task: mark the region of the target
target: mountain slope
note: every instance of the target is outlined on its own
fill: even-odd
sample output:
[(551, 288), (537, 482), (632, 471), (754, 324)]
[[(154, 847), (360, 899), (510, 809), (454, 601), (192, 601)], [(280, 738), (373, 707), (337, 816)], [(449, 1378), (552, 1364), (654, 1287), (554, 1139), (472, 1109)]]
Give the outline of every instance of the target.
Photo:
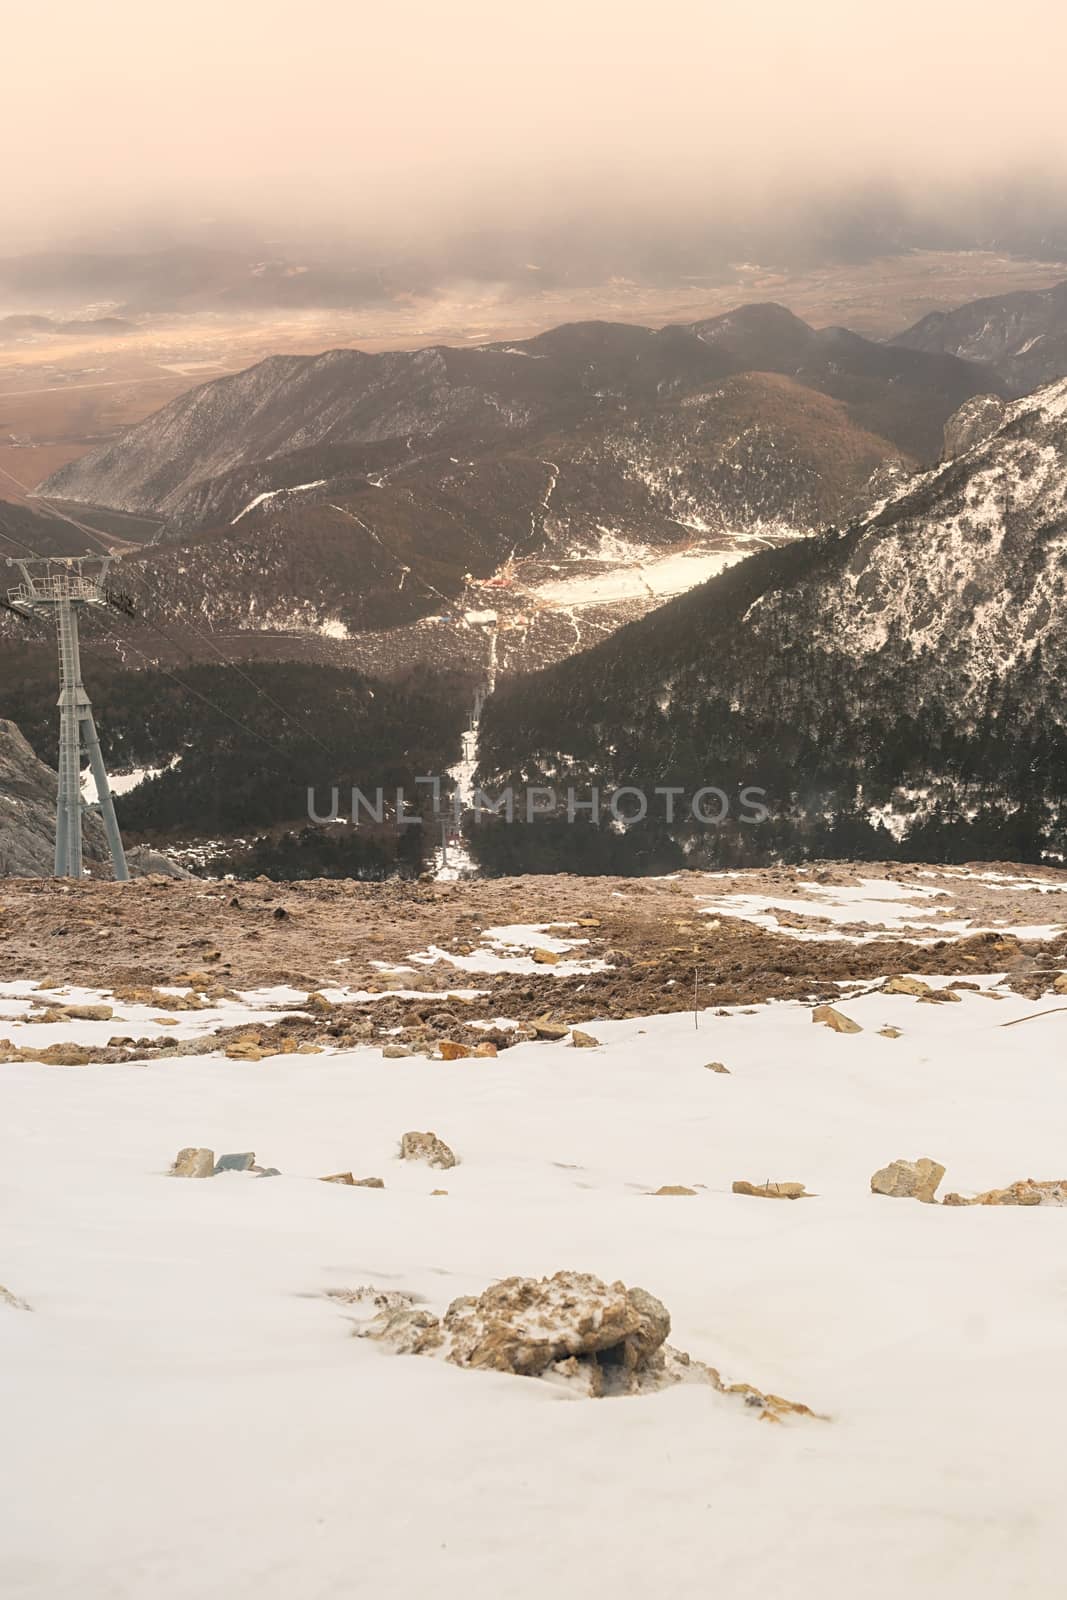
[(1067, 742), (1060, 684), (1067, 664), (1067, 381), (1013, 405), (962, 454), (913, 480), (877, 512), (841, 537), (830, 535), (756, 556), (589, 651), (536, 676), (502, 686), (482, 715), (481, 764), (487, 783), (592, 775), (605, 784), (759, 785), (768, 791), (777, 822), (811, 828), (815, 817), (885, 802), (902, 786), (921, 791), (943, 781), (970, 798), (957, 819), (961, 841), (983, 807), (1029, 811), (1034, 837), (1058, 838), (1067, 783)]
[(1050, 288), (984, 298), (948, 312), (933, 312), (889, 342), (896, 348), (955, 357), (988, 365), (1017, 396), (1067, 375), (1067, 280)]

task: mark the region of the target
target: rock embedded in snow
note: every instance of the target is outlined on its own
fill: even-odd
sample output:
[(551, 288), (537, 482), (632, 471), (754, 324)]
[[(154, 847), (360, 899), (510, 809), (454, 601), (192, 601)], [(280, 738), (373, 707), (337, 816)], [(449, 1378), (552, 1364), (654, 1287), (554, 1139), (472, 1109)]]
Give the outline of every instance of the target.
[(571, 1034), (572, 1046), (576, 1048), (594, 1048), (599, 1047), (601, 1041), (591, 1034), (579, 1029), (572, 1029)]
[(696, 1190), (683, 1185), (676, 1185), (672, 1184), (662, 1186), (654, 1192), (654, 1197), (659, 1196), (692, 1196), (696, 1194)]
[(472, 1053), (466, 1046), (447, 1039), (439, 1041), (438, 1048), (441, 1059), (448, 1060), (456, 1060), (466, 1058)]
[(894, 1197), (915, 1198), (925, 1203), (933, 1203), (938, 1186), (945, 1173), (944, 1166), (928, 1158), (921, 1158), (917, 1161), (897, 1160), (872, 1175), (871, 1188), (873, 1193)]
[(4, 1285), (0, 1283), (0, 1304), (15, 1310), (28, 1311), (32, 1309), (28, 1303), (8, 1290)]
[(1039, 1180), (1027, 1179), (1014, 1182), (1006, 1188), (987, 1191), (967, 1200), (955, 1192), (946, 1195), (942, 1204), (949, 1206), (1028, 1206), (1047, 1205), (1060, 1207), (1067, 1206), (1067, 1180)]
[(827, 1004), (821, 1004), (814, 1007), (812, 1014), (812, 1022), (821, 1023), (840, 1033), (853, 1034), (863, 1031), (861, 1025), (857, 1023), (833, 1007)]
[(212, 1150), (201, 1147), (187, 1147), (179, 1150), (170, 1170), (172, 1176), (196, 1178), (207, 1178), (214, 1175), (215, 1167), (215, 1156)]
[(732, 1185), (733, 1194), (779, 1199), (794, 1200), (800, 1198), (812, 1198), (807, 1192), (803, 1183), (793, 1181), (773, 1182), (769, 1181), (761, 1185), (754, 1185), (745, 1180), (735, 1180)]
[(705, 1070), (710, 1070), (716, 1073), (730, 1075), (730, 1069), (726, 1067), (724, 1063), (716, 1061), (705, 1063)]
[(214, 1174), (217, 1175), (224, 1172), (240, 1172), (252, 1170), (255, 1164), (255, 1152), (240, 1152), (238, 1153), (227, 1153), (218, 1157), (214, 1167)]
[(438, 1169), (448, 1169), (457, 1165), (457, 1159), (450, 1147), (433, 1132), (408, 1131), (402, 1136), (400, 1158), (404, 1160), (412, 1160), (423, 1161), (432, 1167)]
[(552, 1022), (546, 1018), (534, 1019), (531, 1025), (538, 1039), (550, 1041), (560, 1041), (566, 1038), (570, 1030), (567, 1025)]
[(889, 994), (899, 994), (912, 996), (916, 998), (925, 998), (935, 993), (931, 986), (919, 979), (908, 975), (899, 975), (888, 978), (882, 986), (882, 991)]
[(399, 1059), (411, 1057), (413, 1053), (409, 1046), (398, 1043), (388, 1043), (382, 1047), (382, 1058), (387, 1059)]

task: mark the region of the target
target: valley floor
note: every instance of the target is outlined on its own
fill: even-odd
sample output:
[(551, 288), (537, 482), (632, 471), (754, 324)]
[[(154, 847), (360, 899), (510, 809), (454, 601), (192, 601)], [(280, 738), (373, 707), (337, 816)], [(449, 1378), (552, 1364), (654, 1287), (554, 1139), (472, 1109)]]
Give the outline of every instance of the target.
[[(0, 1101), (0, 1398), (4, 1592), (14, 1600), (165, 1600), (432, 1594), (438, 1600), (640, 1595), (761, 1600), (1040, 1597), (1060, 1590), (1067, 1206), (931, 1205), (871, 1193), (870, 1175), (897, 1158), (933, 1157), (947, 1168), (938, 1198), (1066, 1175), (1067, 874), (1028, 868), (899, 868), (822, 864), (810, 871), (648, 880), (527, 879), (413, 886), (3, 883), (0, 897)], [(812, 1408), (776, 1424), (761, 1408), (693, 1382), (638, 1396), (593, 1401), (547, 1381), (455, 1367), (353, 1337), (353, 1309), (328, 1293), (368, 1285), (413, 1294), (433, 1313), (505, 1276), (562, 1269), (645, 1287), (671, 1311), (671, 1343), (723, 1375)], [(412, 1024), (422, 999), (461, 1014), (466, 1035), (524, 1020), (523, 1039), (491, 1057), (440, 1060), (440, 1039)], [(167, 1175), (176, 1150), (250, 1151), (278, 1177), (231, 1171), (201, 1182)], [(402, 1134), (433, 1128), (459, 1159), (448, 1171), (398, 1158)], [(64, 1043), (107, 1057), (109, 1037), (140, 1037), (126, 1058), (53, 1066), (29, 1056)], [(804, 1182), (811, 1197), (792, 1202), (731, 1193), (735, 1180)], [(376, 1011), (396, 1030), (350, 1043), (344, 1019)], [(279, 1016), (318, 1053), (271, 1053)], [(831, 1000), (859, 1032), (812, 1024), (817, 1001)], [(382, 1189), (317, 1181), (344, 1171), (383, 1179)], [(909, 993), (883, 989), (888, 973), (922, 974)], [(566, 1033), (577, 1020), (599, 1043), (575, 1050)], [(387, 1058), (382, 1046), (403, 1033), (413, 1053)], [(241, 1060), (240, 1034), (269, 1046)], [(108, 1019), (63, 1013), (110, 1005)]]

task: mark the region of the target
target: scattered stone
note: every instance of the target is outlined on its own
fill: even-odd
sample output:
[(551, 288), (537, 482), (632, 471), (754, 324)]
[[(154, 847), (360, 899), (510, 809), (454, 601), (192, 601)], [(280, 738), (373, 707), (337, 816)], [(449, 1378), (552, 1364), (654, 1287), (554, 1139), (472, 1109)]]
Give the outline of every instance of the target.
[(387, 1043), (382, 1049), (382, 1057), (385, 1059), (399, 1059), (411, 1056), (413, 1053), (409, 1046), (399, 1043)]
[(932, 1203), (938, 1186), (945, 1173), (944, 1166), (928, 1158), (921, 1158), (914, 1162), (901, 1159), (876, 1172), (871, 1179), (872, 1193), (895, 1197), (915, 1198), (924, 1203)]
[(535, 963), (545, 965), (555, 965), (560, 959), (560, 954), (546, 949), (536, 948), (532, 952), (532, 957)]
[(546, 1018), (538, 1018), (533, 1021), (532, 1026), (538, 1039), (557, 1041), (565, 1039), (570, 1031), (568, 1025), (551, 1022)]
[(179, 1150), (170, 1170), (170, 1175), (191, 1178), (207, 1178), (214, 1175), (215, 1167), (214, 1151), (206, 1148), (187, 1147)]
[(308, 995), (302, 1009), (319, 1014), (332, 1014), (336, 1008), (320, 991), (314, 991)]
[(280, 1170), (273, 1167), (263, 1168), (254, 1166), (253, 1171), (257, 1178), (269, 1178), (282, 1175)]
[(812, 1011), (812, 1022), (824, 1024), (837, 1032), (847, 1034), (853, 1034), (863, 1031), (861, 1025), (846, 1016), (835, 1008), (827, 1004), (819, 1004)]
[(577, 919), (577, 926), (584, 928), (595, 928), (601, 926), (600, 919), (594, 916), (584, 916)]
[(1014, 1182), (1006, 1188), (987, 1191), (969, 1199), (963, 1197), (956, 1193), (946, 1195), (942, 1204), (952, 1206), (966, 1206), (970, 1205), (1025, 1206), (1048, 1205), (1060, 1207), (1067, 1206), (1067, 1180), (1038, 1180), (1028, 1179)]
[(892, 1025), (887, 1025), (877, 1031), (880, 1036), (892, 1039), (898, 1038), (902, 1036), (902, 1030)]
[(714, 1061), (703, 1064), (706, 1070), (710, 1070), (716, 1073), (730, 1075), (730, 1070), (722, 1062)]
[(590, 1033), (577, 1029), (571, 1029), (572, 1046), (576, 1048), (592, 1048), (599, 1047), (600, 1041)]
[(447, 1190), (438, 1188), (431, 1191), (431, 1197), (438, 1196), (445, 1196), (449, 1193)]
[(484, 1041), (474, 1046), (470, 1053), (477, 1058), (492, 1059), (498, 1057), (498, 1048), (495, 1042), (489, 1041)]
[(1058, 995), (1067, 995), (1067, 972), (1057, 977), (1052, 986), (1052, 992)]
[(258, 1040), (254, 1038), (240, 1038), (230, 1042), (226, 1047), (224, 1053), (228, 1059), (258, 1061), (264, 1059), (270, 1052), (261, 1047)]
[(654, 1191), (654, 1196), (692, 1196), (696, 1194), (696, 1190), (682, 1185), (665, 1185)]
[(354, 1186), (356, 1180), (351, 1172), (344, 1172), (322, 1177), (319, 1181), (330, 1183), (348, 1185)]
[(72, 1020), (95, 1021), (111, 1020), (113, 1016), (113, 1007), (104, 1004), (80, 1005), (74, 1005), (64, 1005), (54, 1008), (58, 1013), (60, 1017)]
[(770, 1182), (760, 1185), (754, 1185), (744, 1180), (737, 1180), (732, 1183), (732, 1192), (736, 1194), (769, 1198), (793, 1200), (814, 1197), (807, 1192), (803, 1183), (789, 1181), (781, 1182)]
[(158, 1016), (150, 1019), (155, 1025), (166, 1027), (178, 1026), (178, 1019), (172, 1017)]
[(433, 1168), (446, 1169), (454, 1167), (457, 1163), (457, 1159), (450, 1147), (433, 1132), (408, 1131), (402, 1136), (400, 1159), (424, 1161)]
[(889, 994), (900, 994), (912, 996), (916, 998), (927, 998), (937, 993), (929, 985), (917, 978), (906, 975), (897, 975), (889, 978), (882, 986), (882, 991)]
[(255, 1164), (255, 1152), (226, 1153), (218, 1157), (214, 1170), (215, 1175), (228, 1171), (238, 1172), (251, 1170)]
[(21, 1054), (23, 1059), (34, 1060), (49, 1065), (68, 1066), (85, 1065), (94, 1061), (94, 1051), (88, 1047), (72, 1043), (57, 1043), (44, 1048), (27, 1047)]
[(354, 1180), (354, 1186), (378, 1189), (384, 1189), (385, 1185), (383, 1180), (379, 1177), (371, 1177)]
[(447, 1039), (439, 1041), (438, 1047), (441, 1059), (448, 1060), (456, 1060), (466, 1058), (471, 1054), (470, 1050), (465, 1046), (453, 1041)]
[(14, 1310), (28, 1311), (32, 1309), (28, 1303), (15, 1295), (2, 1284), (0, 1284), (0, 1304), (5, 1305)]

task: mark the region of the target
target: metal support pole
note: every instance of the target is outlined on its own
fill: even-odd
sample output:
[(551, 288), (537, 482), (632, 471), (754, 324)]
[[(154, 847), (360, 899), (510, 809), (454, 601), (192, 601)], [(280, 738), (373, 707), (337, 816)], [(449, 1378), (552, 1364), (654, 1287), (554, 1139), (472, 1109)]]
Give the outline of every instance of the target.
[[(68, 595), (64, 594), (57, 600), (56, 613), (60, 661), (60, 720), (59, 775), (57, 806), (57, 875), (80, 879), (82, 875), (82, 842), (80, 776), (80, 721), (83, 703), (88, 708), (88, 699), (82, 686), (76, 616)], [(62, 860), (60, 853), (61, 842), (64, 846)]]
[(16, 566), (22, 574), (23, 584), (8, 591), (6, 604), (19, 615), (33, 616), (37, 611), (50, 611), (55, 615), (59, 652), (59, 749), (54, 869), (57, 877), (82, 878), (82, 805), (80, 787), (81, 752), (83, 736), (95, 782), (116, 881), (127, 881), (129, 874), (89, 699), (82, 682), (77, 613), (84, 606), (105, 606), (108, 602), (106, 580), (112, 559), (109, 555), (59, 558), (8, 558), (8, 565)]
[(88, 754), (113, 864), (113, 874), (116, 881), (125, 882), (129, 880), (129, 874), (109, 783), (92, 714), (91, 710), (82, 713), (81, 722), (85, 745)]

